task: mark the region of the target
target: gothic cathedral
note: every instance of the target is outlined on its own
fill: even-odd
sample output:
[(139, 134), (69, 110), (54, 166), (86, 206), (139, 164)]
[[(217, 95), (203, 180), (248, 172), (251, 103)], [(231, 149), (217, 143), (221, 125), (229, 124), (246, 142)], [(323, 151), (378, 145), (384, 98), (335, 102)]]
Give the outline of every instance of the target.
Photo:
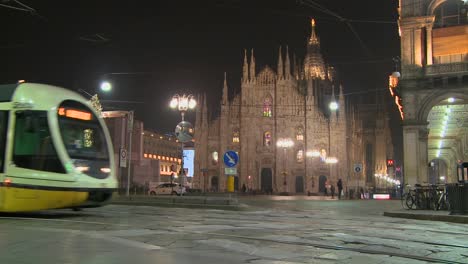
[(221, 113), (215, 118), (209, 118), (206, 99), (202, 99), (201, 106), (197, 109), (195, 127), (195, 142), (194, 187), (207, 191), (226, 191), (228, 179), (223, 158), (225, 152), (231, 150), (237, 152), (239, 161), (235, 168), (234, 186), (236, 190), (247, 189), (261, 192), (286, 193), (295, 194), (324, 192), (326, 183), (336, 184), (339, 179), (343, 179), (343, 185), (347, 185), (348, 161), (347, 141), (346, 108), (342, 87), (339, 83), (333, 68), (326, 65), (320, 52), (320, 42), (315, 31), (315, 21), (311, 20), (312, 29), (303, 63), (296, 63), (295, 56), (291, 62), (288, 48), (279, 50), (278, 62), (276, 71), (267, 65), (257, 72), (253, 50), (248, 55), (245, 51), (240, 92), (232, 100), (228, 100), (228, 85), (225, 77), (221, 103)]

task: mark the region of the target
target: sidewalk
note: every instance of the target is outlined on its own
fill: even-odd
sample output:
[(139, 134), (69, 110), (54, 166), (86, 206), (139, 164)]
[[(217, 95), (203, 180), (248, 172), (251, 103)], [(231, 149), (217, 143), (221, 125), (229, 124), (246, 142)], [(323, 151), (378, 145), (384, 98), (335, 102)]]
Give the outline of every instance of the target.
[(410, 219), (421, 220), (440, 221), (457, 223), (468, 224), (468, 215), (450, 215), (449, 211), (422, 210), (408, 210), (403, 209), (395, 211), (384, 212), (384, 216)]

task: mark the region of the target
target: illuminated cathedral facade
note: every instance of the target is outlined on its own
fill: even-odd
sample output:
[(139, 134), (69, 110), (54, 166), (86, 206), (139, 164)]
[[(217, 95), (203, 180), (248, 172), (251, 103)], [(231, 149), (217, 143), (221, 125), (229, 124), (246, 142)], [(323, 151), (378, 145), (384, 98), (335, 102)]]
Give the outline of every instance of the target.
[[(257, 71), (253, 50), (245, 53), (244, 58), (240, 92), (229, 101), (228, 97), (229, 87), (225, 77), (222, 97), (220, 103), (221, 109), (218, 117), (210, 117), (206, 98), (202, 98), (196, 114), (195, 133), (194, 187), (207, 191), (227, 191), (228, 174), (235, 174), (234, 189), (241, 190), (245, 184), (246, 189), (266, 192), (299, 194), (304, 193), (319, 193), (324, 191), (327, 182), (335, 185), (340, 177), (346, 187), (350, 165), (348, 161), (355, 158), (349, 156), (354, 152), (347, 151), (347, 122), (345, 101), (342, 88), (335, 75), (334, 69), (325, 63), (320, 50), (320, 41), (316, 34), (314, 20), (311, 21), (312, 30), (307, 45), (307, 52), (302, 63), (297, 63), (295, 57), (290, 55), (288, 48), (279, 48), (278, 62), (276, 69), (266, 66)], [(239, 156), (239, 161), (234, 170), (227, 170), (223, 160), (224, 153), (230, 150), (235, 151)], [(290, 142), (292, 145), (284, 145), (283, 142)]]

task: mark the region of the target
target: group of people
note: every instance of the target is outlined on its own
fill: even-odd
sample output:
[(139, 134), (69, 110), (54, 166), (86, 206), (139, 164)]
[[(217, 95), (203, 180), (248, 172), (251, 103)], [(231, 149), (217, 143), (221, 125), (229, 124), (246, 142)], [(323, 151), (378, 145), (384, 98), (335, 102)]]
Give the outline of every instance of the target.
[[(324, 189), (325, 196), (329, 196), (328, 195), (329, 192), (331, 194), (331, 198), (333, 199), (335, 195), (335, 190), (336, 190), (335, 186), (331, 181), (327, 180), (325, 184), (325, 191)], [(344, 195), (343, 190), (343, 184), (341, 179), (339, 179), (336, 185), (337, 185), (338, 193), (337, 192), (338, 199), (342, 199), (340, 198)]]

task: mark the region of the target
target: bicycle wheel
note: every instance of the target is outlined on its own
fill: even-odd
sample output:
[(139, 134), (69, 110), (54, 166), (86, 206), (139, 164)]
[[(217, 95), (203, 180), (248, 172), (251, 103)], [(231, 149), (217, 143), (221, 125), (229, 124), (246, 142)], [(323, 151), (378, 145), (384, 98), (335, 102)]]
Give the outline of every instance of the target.
[(416, 209), (417, 205), (416, 204), (416, 199), (415, 195), (411, 194), (413, 193), (408, 193), (407, 197), (406, 197), (405, 201), (407, 208), (411, 210)]

